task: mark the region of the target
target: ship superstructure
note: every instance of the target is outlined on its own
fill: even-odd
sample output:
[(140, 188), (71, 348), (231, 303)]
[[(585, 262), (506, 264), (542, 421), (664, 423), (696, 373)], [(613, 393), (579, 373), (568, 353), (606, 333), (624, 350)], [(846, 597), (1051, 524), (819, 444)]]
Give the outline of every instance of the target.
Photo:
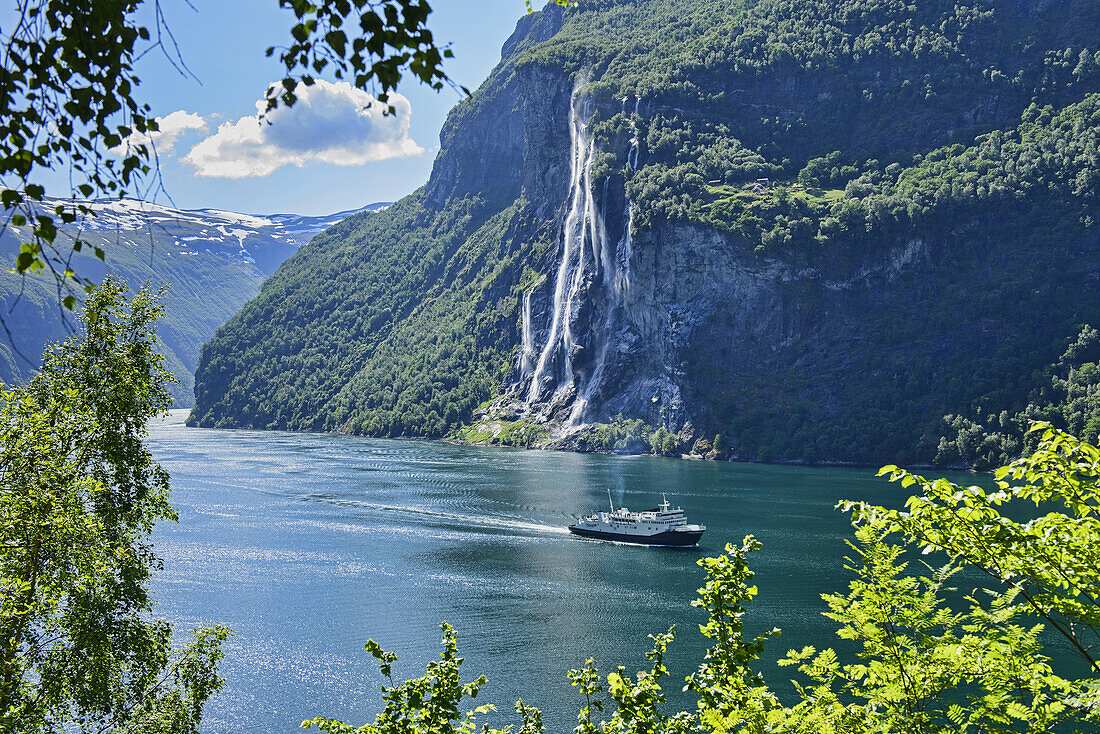
[(681, 507), (673, 508), (663, 494), (662, 502), (658, 507), (634, 513), (625, 507), (615, 507), (608, 491), (611, 512), (600, 512), (586, 516), (573, 525), (569, 526), (569, 530), (576, 535), (597, 539), (636, 544), (685, 547), (696, 546), (706, 527), (688, 523)]

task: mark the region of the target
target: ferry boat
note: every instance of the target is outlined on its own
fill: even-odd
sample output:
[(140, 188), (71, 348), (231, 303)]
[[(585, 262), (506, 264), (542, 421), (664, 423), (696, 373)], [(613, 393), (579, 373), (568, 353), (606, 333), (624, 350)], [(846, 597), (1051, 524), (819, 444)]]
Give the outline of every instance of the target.
[(579, 536), (626, 543), (647, 545), (689, 547), (695, 546), (706, 529), (704, 525), (688, 524), (681, 507), (672, 508), (663, 493), (661, 506), (646, 511), (632, 512), (625, 507), (616, 508), (608, 490), (611, 511), (588, 515), (569, 527), (569, 531)]

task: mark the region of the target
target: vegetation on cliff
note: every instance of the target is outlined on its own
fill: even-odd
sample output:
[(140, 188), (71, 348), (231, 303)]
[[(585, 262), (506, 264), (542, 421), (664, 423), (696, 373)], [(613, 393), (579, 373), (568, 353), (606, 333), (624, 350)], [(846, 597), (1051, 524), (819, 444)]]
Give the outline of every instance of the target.
[[(1096, 185), (1087, 175), (1074, 187), (1081, 166), (1096, 168), (1086, 154), (1060, 158), (1044, 180), (1036, 169), (1051, 164), (1036, 152), (1060, 149), (1058, 141), (1083, 135), (1081, 151), (1096, 146), (1095, 99), (1046, 131), (1039, 128), (1050, 115), (1100, 89), (1096, 7), (1089, 2), (1066, 2), (1044, 10), (1007, 2), (980, 7), (953, 2), (772, 1), (720, 4), (683, 0), (656, 2), (585, 2), (553, 39), (526, 52), (521, 62), (593, 70), (592, 95), (628, 99), (619, 114), (595, 122), (594, 135), (621, 139), (627, 117), (640, 129), (642, 167), (635, 173), (623, 170), (643, 224), (654, 218), (736, 224), (707, 206), (709, 181), (738, 186), (762, 177), (794, 179), (832, 157), (840, 175), (817, 183), (840, 187), (853, 178), (866, 177), (849, 194), (863, 203), (870, 223), (937, 215), (935, 203), (968, 206), (973, 197), (1017, 193), (1021, 181), (1031, 194), (1040, 180), (1080, 191)], [(744, 232), (750, 242), (796, 221), (793, 239), (812, 244), (833, 232), (847, 240), (854, 232), (801, 224), (802, 213), (765, 219), (763, 230)], [(641, 98), (643, 115), (633, 114), (633, 96)], [(840, 202), (821, 220), (846, 210)], [(1012, 131), (1031, 104), (1024, 118), (1026, 130)]]
[(987, 410), (994, 400), (980, 399), (970, 415), (954, 414), (945, 417), (945, 430), (938, 443), (935, 461), (937, 465), (974, 467), (980, 470), (989, 470), (1035, 448), (1039, 437), (1027, 429), (1036, 421), (1046, 422), (1081, 437), (1083, 441), (1096, 444), (1100, 435), (1100, 332), (1086, 325), (1055, 365), (1046, 369), (1037, 380), (1039, 386), (1030, 393), (1023, 407), (992, 413)]

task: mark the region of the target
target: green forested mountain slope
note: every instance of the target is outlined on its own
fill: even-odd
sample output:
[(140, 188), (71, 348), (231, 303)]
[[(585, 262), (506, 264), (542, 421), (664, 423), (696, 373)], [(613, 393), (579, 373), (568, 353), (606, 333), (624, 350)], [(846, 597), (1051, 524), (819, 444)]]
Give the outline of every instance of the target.
[(1018, 411), (1084, 323), (1100, 323), (1100, 232), (1097, 228), (1100, 121), (1100, 3), (1085, 1), (960, 3), (639, 0), (635, 2), (585, 2), (563, 12), (554, 6), (521, 21), (493, 75), (447, 121), (433, 175), (424, 189), (377, 216), (347, 221), (299, 251), (202, 350), (192, 422), (397, 435), (463, 435), (480, 439), (588, 446), (587, 427), (623, 416), (677, 435), (685, 450), (699, 437), (722, 433), (731, 456), (818, 461), (933, 461), (946, 413)]
[(1100, 332), (1090, 326), (1085, 326), (1057, 362), (1042, 372), (1023, 409), (1003, 409), (998, 413), (990, 411), (991, 404), (978, 403), (973, 409), (964, 413), (945, 416), (946, 429), (937, 446), (936, 464), (954, 466), (972, 466), (982, 470), (990, 470), (1034, 449), (1039, 444), (1040, 434), (1028, 431), (1035, 421), (1045, 421), (1064, 429), (1095, 445), (1100, 438)]
[[(149, 250), (112, 252), (109, 270), (124, 277), (135, 290), (147, 282), (155, 287), (170, 286), (165, 299), (168, 309), (159, 329), (160, 352), (166, 357), (166, 366), (180, 381), (172, 387), (174, 405), (184, 407), (192, 405), (193, 366), (200, 345), (245, 302), (257, 292), (264, 275), (246, 263), (227, 263), (224, 258), (204, 252), (192, 258), (164, 261), (164, 254), (154, 254), (152, 264), (148, 258)], [(0, 300), (11, 339), (0, 338), (0, 381), (10, 385), (24, 381), (37, 370), (45, 343), (62, 341), (77, 327), (73, 314), (62, 307), (54, 282), (39, 276), (21, 277), (4, 273), (0, 277)], [(88, 277), (99, 280), (109, 269), (91, 257), (78, 256)], [(0, 253), (9, 262), (14, 262), (14, 253), (5, 247)]]
[[(217, 410), (248, 414), (252, 425), (320, 428), (327, 423), (336, 429), (346, 423), (350, 414), (321, 412), (365, 366), (385, 372), (376, 378), (379, 389), (373, 399), (386, 401), (403, 395), (403, 413), (419, 393), (408, 394), (408, 380), (417, 370), (448, 369), (448, 384), (428, 385), (431, 391), (447, 391), (445, 402), (422, 401), (441, 414), (454, 402), (469, 416), (477, 402), (468, 394), (477, 389), (487, 395), (493, 383), (471, 335), (463, 353), (468, 313), (441, 314), (420, 333), (407, 327), (420, 323), (437, 298), (453, 289), (471, 286), (469, 271), (456, 266), (452, 253), (465, 245), (459, 235), (484, 226), (486, 204), (474, 199), (461, 201), (438, 213), (424, 211), (421, 194), (414, 194), (381, 214), (353, 217), (323, 233), (296, 255), (294, 267), (283, 268), (263, 288), (261, 294), (217, 332), (218, 351), (204, 347), (199, 370), (206, 378), (197, 383), (196, 397), (203, 406), (218, 396)], [(386, 364), (403, 345), (416, 364)], [(270, 339), (256, 340), (256, 323), (270, 330)], [(222, 375), (235, 375), (231, 391), (217, 378)], [(431, 346), (442, 341), (448, 354), (436, 354)], [(371, 242), (371, 251), (364, 251), (363, 242)]]

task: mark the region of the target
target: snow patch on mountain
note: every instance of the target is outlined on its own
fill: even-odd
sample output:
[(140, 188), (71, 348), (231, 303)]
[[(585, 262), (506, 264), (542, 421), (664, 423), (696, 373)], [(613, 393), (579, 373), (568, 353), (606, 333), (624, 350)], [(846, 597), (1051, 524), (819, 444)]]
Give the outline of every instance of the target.
[(355, 214), (380, 211), (388, 207), (390, 202), (371, 203), (363, 207), (319, 216), (290, 214), (254, 215), (215, 209), (182, 210), (151, 202), (129, 199), (106, 199), (83, 201), (48, 199), (43, 208), (51, 212), (58, 204), (70, 209), (82, 204), (92, 213), (80, 216), (75, 224), (62, 227), (63, 231), (98, 246), (153, 247), (165, 257), (207, 252), (241, 264), (253, 265), (269, 276), (287, 257), (322, 231)]

